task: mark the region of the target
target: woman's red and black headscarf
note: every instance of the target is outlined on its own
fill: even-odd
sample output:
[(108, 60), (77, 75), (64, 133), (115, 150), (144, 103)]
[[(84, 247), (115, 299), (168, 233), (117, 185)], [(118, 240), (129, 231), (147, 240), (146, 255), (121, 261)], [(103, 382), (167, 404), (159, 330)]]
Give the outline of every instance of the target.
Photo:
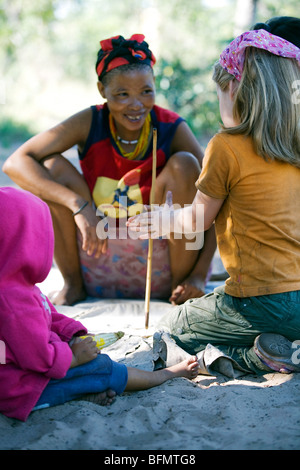
[(101, 48), (98, 53), (98, 57), (96, 65), (96, 70), (99, 80), (107, 73), (113, 69), (122, 65), (137, 63), (141, 63), (149, 65), (152, 67), (155, 64), (156, 60), (153, 54), (149, 48), (147, 42), (144, 41), (144, 35), (140, 34), (134, 34), (127, 40), (122, 36), (117, 36), (104, 40), (100, 41)]

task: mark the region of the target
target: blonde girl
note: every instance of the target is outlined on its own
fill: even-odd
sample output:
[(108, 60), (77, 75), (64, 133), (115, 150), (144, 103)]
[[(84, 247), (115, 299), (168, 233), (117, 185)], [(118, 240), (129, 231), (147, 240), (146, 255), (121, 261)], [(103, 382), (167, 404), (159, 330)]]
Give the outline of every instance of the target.
[[(300, 206), (300, 100), (295, 100), (295, 86), (300, 83), (300, 57), (299, 40), (300, 18), (280, 17), (256, 26), (238, 37), (222, 52), (213, 74), (216, 85), (223, 125), (219, 133), (213, 137), (206, 150), (202, 171), (196, 183), (197, 193), (192, 206), (193, 222), (190, 227), (185, 226), (182, 210), (172, 211), (175, 230), (191, 231), (197, 214), (203, 210), (204, 231), (215, 222), (217, 241), (222, 260), (229, 276), (224, 285), (203, 298), (191, 300), (176, 308), (161, 321), (161, 328), (171, 333), (177, 344), (190, 353), (202, 351), (203, 365), (207, 365), (208, 343), (217, 348), (218, 354), (228, 356), (243, 370), (261, 373), (272, 370), (287, 372), (300, 369), (293, 359), (295, 340), (300, 339), (300, 219), (298, 215)], [(153, 229), (163, 232), (165, 227), (149, 227), (146, 216), (143, 214), (131, 222), (132, 228), (145, 232), (146, 238)], [(166, 208), (162, 212), (166, 218)]]

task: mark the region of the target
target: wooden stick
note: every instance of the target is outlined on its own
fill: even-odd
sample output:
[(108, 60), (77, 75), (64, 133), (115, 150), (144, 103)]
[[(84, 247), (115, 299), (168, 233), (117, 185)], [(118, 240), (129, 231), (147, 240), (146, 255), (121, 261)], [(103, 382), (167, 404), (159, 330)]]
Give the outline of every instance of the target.
[[(153, 239), (149, 239), (148, 249), (147, 266), (146, 284), (145, 297), (145, 327), (147, 330), (149, 322), (149, 309), (151, 290), (151, 283), (152, 265), (153, 243)], [(155, 127), (153, 130), (153, 151), (152, 174), (152, 182), (150, 194), (150, 203), (151, 207), (154, 203), (156, 178), (157, 154), (156, 156), (157, 148), (157, 130)]]

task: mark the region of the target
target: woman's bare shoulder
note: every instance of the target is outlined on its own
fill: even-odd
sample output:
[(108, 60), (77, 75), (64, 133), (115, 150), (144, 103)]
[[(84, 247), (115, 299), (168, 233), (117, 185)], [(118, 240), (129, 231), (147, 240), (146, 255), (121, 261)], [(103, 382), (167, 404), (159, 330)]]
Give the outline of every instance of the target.
[(84, 145), (89, 133), (91, 127), (92, 119), (92, 108), (87, 108), (82, 110), (71, 116), (65, 120), (57, 126), (58, 129), (62, 127), (65, 131), (77, 137), (78, 141), (75, 143)]

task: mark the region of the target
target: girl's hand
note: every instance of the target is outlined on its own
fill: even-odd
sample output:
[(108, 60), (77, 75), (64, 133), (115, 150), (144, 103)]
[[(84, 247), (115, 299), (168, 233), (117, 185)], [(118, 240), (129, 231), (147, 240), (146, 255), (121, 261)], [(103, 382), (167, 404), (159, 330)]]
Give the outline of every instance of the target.
[(70, 368), (72, 368), (91, 361), (96, 358), (99, 352), (97, 348), (96, 343), (91, 337), (88, 337), (79, 341), (75, 341), (70, 347), (72, 351), (73, 356)]
[(161, 206), (156, 205), (150, 206), (145, 206), (145, 212), (129, 218), (126, 225), (134, 232), (140, 232), (139, 239), (144, 239), (164, 237), (168, 237), (174, 230), (174, 211), (172, 203), (172, 193), (168, 191), (165, 204)]

